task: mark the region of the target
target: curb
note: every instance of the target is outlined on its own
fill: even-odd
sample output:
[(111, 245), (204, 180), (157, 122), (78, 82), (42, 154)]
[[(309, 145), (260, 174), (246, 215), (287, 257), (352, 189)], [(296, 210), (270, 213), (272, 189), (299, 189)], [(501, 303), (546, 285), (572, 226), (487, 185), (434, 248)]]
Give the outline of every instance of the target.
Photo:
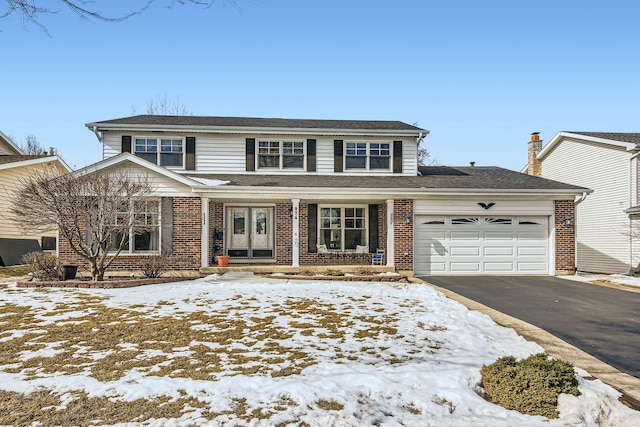
[(546, 352), (552, 356), (569, 362), (578, 367), (587, 371), (594, 377), (601, 380), (621, 393), (620, 401), (631, 408), (640, 411), (640, 379), (624, 373), (562, 340), (542, 329), (516, 318), (503, 313), (470, 299), (453, 292), (417, 278), (411, 278), (409, 282), (425, 284), (442, 293), (449, 298), (464, 305), (469, 309), (481, 312), (487, 315), (499, 325), (513, 329), (520, 335), (526, 339), (535, 342), (544, 348)]

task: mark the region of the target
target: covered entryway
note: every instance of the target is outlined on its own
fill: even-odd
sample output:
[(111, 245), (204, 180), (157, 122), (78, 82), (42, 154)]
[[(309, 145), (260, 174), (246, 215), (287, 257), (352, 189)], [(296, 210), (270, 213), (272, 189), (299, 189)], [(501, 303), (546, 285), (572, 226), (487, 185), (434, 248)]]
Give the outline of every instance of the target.
[(448, 215), (444, 216), (430, 215), (417, 215), (415, 219), (415, 247), (414, 270), (416, 274), (549, 274), (549, 233), (548, 216), (512, 216)]
[(262, 260), (275, 258), (274, 244), (275, 240), (274, 213), (274, 207), (257, 207), (238, 206), (238, 207), (226, 207), (226, 220), (227, 218), (226, 234), (228, 237), (226, 254), (236, 259), (252, 259)]

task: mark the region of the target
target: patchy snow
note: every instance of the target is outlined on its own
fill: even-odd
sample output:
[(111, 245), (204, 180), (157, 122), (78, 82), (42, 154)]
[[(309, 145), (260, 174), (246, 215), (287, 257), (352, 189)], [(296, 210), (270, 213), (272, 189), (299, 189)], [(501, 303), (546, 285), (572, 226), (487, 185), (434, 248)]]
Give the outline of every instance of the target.
[(208, 186), (219, 186), (224, 185), (229, 183), (230, 181), (219, 180), (215, 179), (211, 179), (194, 176), (189, 176), (189, 178), (196, 181)]
[(624, 285), (640, 287), (640, 277), (633, 277), (625, 275), (617, 274), (613, 274), (608, 277), (608, 281), (619, 284), (623, 284)]
[[(28, 307), (35, 318), (57, 323), (78, 319), (77, 309), (57, 310), (61, 305), (72, 305), (88, 295), (104, 298), (100, 303), (112, 309), (133, 312), (151, 320), (164, 316), (180, 320), (193, 313), (213, 313), (243, 320), (249, 324), (266, 319), (279, 331), (291, 332), (252, 342), (247, 333), (226, 346), (244, 350), (250, 366), (270, 345), (302, 353), (312, 362), (295, 374), (278, 376), (271, 374), (295, 365), (296, 359), (269, 362), (268, 370), (243, 375), (230, 359), (221, 358), (215, 380), (210, 381), (176, 376), (154, 376), (137, 369), (128, 370), (121, 378), (111, 381), (99, 381), (87, 370), (71, 374), (62, 373), (30, 375), (0, 366), (0, 389), (25, 393), (45, 388), (73, 400), (65, 394), (84, 390), (90, 397), (106, 396), (113, 400), (129, 401), (167, 396), (175, 399), (190, 396), (207, 405), (208, 411), (223, 413), (213, 421), (207, 421), (197, 409), (176, 418), (147, 421), (144, 425), (168, 426), (209, 425), (266, 426), (307, 424), (313, 426), (358, 426), (362, 425), (403, 426), (640, 426), (640, 414), (618, 402), (619, 393), (602, 382), (582, 379), (589, 374), (578, 369), (581, 397), (562, 395), (559, 404), (560, 418), (553, 420), (521, 414), (487, 402), (479, 394), (480, 368), (502, 356), (513, 355), (520, 358), (543, 351), (541, 347), (518, 336), (513, 330), (498, 326), (484, 314), (469, 310), (427, 286), (419, 284), (364, 282), (294, 281), (235, 275), (214, 275), (200, 280), (123, 289), (19, 289), (13, 284), (0, 291), (0, 306)], [(192, 347), (201, 344), (209, 348), (220, 348), (220, 343), (211, 341), (173, 347), (170, 355), (158, 350), (145, 350), (143, 357), (190, 357)], [(269, 419), (238, 419), (229, 409), (239, 399), (245, 400), (248, 413), (257, 408), (272, 409)], [(194, 331), (213, 331), (216, 325), (191, 320)], [(46, 356), (56, 351), (54, 343), (27, 356)], [(114, 352), (137, 349), (137, 344), (124, 342), (115, 346)], [(334, 313), (341, 315), (332, 323), (321, 323), (320, 319)], [(338, 409), (322, 408), (322, 401), (333, 402)], [(21, 336), (18, 330), (2, 331), (12, 337)], [(275, 409), (284, 400), (295, 404), (281, 404), (286, 409)], [(88, 353), (98, 359), (107, 353)], [(308, 309), (294, 310), (297, 303)], [(89, 349), (82, 347), (78, 353), (86, 354)], [(152, 372), (168, 362), (159, 362)], [(306, 328), (294, 327), (303, 324), (313, 325)]]

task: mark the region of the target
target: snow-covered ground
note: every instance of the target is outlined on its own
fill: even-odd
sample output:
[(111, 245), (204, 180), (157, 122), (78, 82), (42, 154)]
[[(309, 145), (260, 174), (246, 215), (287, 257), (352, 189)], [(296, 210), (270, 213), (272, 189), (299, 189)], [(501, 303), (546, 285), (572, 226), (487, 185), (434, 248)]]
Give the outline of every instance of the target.
[[(200, 280), (125, 289), (18, 289), (13, 282), (0, 289), (0, 345), (16, 341), (17, 360), (5, 360), (0, 367), (0, 390), (22, 393), (47, 390), (61, 396), (57, 410), (64, 411), (74, 399), (108, 397), (111, 402), (145, 399), (155, 402), (192, 399), (183, 412), (171, 418), (151, 413), (118, 425), (185, 426), (189, 425), (310, 426), (639, 426), (640, 414), (618, 403), (618, 392), (578, 369), (581, 396), (560, 396), (558, 419), (550, 420), (503, 409), (482, 399), (479, 387), (481, 367), (509, 354), (521, 357), (544, 351), (537, 344), (526, 341), (512, 330), (498, 326), (485, 315), (471, 311), (425, 285), (413, 284), (316, 281), (306, 282), (214, 275)], [(76, 360), (73, 370), (62, 361), (53, 369), (45, 360), (64, 354), (63, 360)], [(105, 346), (85, 335), (87, 328), (98, 340), (118, 342)], [(117, 359), (119, 351), (131, 353), (131, 361)], [(152, 334), (146, 340), (138, 337), (136, 331)], [(69, 328), (77, 332), (56, 338)], [(112, 359), (117, 360), (105, 368), (100, 365)], [(186, 366), (177, 364), (182, 359), (190, 360)]]

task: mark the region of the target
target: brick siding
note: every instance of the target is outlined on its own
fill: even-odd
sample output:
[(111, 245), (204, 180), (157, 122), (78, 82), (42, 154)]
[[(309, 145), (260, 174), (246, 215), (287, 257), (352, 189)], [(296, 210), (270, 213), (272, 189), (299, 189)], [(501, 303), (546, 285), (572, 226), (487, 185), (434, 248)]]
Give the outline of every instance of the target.
[[(575, 206), (573, 200), (560, 200), (554, 202), (555, 218), (555, 266), (556, 274), (573, 274), (575, 271)], [(570, 225), (564, 225), (563, 220), (569, 217), (573, 218)]]
[[(394, 262), (396, 270), (413, 270), (413, 200), (394, 200), (394, 212), (393, 216), (394, 220)], [(407, 218), (409, 218), (409, 224), (407, 224)]]
[[(200, 219), (201, 207), (201, 199), (196, 197), (174, 197), (173, 202), (173, 251), (168, 257), (167, 268), (173, 270), (196, 270), (200, 268), (201, 238), (201, 223)], [(90, 271), (90, 266), (88, 262), (74, 253), (71, 249), (68, 241), (61, 236), (59, 243), (59, 260), (62, 265), (77, 265), (81, 271)], [(149, 257), (144, 255), (130, 255), (121, 253), (120, 255), (107, 270), (106, 277), (110, 271), (135, 271), (140, 270), (142, 263)]]

